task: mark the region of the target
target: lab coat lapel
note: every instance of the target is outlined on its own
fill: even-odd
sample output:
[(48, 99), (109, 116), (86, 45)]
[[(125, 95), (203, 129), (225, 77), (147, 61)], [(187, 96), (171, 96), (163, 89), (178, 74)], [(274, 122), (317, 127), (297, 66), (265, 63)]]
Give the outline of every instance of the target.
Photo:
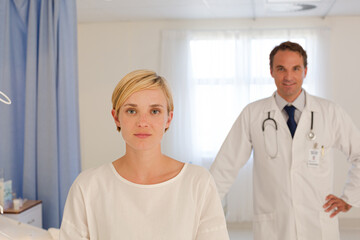
[[(305, 138), (310, 131), (311, 123), (311, 114), (312, 110), (315, 114), (320, 111), (318, 104), (315, 103), (314, 97), (309, 94), (304, 90), (305, 92), (305, 107), (302, 113), (295, 132), (294, 139), (300, 137)], [(274, 118), (278, 125), (278, 129), (287, 132), (291, 136), (290, 130), (289, 130), (285, 119), (281, 111), (277, 105), (275, 99), (275, 92), (267, 101), (264, 107), (264, 116), (268, 117), (267, 116), (268, 112), (270, 112), (271, 117)], [(297, 137), (295, 136), (300, 135)]]
[(275, 120), (278, 126), (278, 130), (279, 130), (287, 132), (291, 137), (291, 134), (286, 122), (275, 100), (275, 92), (268, 100), (264, 107), (264, 113), (267, 118), (268, 111), (269, 113), (270, 111), (270, 116)]
[(306, 103), (305, 105), (305, 109), (311, 112), (311, 111), (316, 112), (320, 112), (320, 107), (316, 100), (313, 96), (309, 94), (305, 91), (305, 100), (306, 98), (305, 103)]
[(315, 116), (319, 111), (319, 107), (315, 102), (314, 98), (306, 92), (305, 93), (305, 106), (300, 118), (298, 124), (294, 137), (294, 139), (302, 138), (306, 139), (307, 138), (311, 128), (311, 112), (315, 112), (314, 113), (313, 121), (315, 122)]

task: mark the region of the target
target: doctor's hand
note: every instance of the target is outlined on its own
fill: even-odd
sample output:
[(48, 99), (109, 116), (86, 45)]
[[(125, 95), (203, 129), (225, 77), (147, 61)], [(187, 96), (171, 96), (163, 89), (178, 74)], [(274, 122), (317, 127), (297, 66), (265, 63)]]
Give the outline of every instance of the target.
[(329, 218), (331, 218), (335, 216), (339, 213), (342, 212), (346, 212), (350, 210), (352, 206), (348, 204), (343, 200), (331, 194), (326, 197), (326, 202), (323, 206), (324, 209), (325, 207), (325, 212), (328, 212), (333, 211)]

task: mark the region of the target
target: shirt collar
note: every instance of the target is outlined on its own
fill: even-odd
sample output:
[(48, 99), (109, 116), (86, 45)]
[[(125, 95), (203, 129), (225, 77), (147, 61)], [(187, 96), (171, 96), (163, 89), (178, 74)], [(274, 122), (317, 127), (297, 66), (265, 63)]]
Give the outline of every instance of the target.
[(305, 92), (302, 88), (301, 94), (297, 97), (293, 103), (289, 103), (284, 99), (276, 92), (275, 93), (275, 99), (276, 103), (280, 110), (281, 110), (287, 105), (293, 105), (298, 110), (301, 112), (302, 112), (305, 106)]

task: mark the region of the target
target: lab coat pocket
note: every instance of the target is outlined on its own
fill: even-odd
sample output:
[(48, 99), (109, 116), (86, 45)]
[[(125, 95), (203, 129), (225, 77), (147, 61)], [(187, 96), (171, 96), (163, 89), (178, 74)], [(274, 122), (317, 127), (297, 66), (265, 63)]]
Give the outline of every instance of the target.
[(276, 213), (269, 213), (265, 214), (262, 214), (254, 215), (253, 227), (254, 233), (254, 240), (261, 240), (265, 239), (270, 240), (278, 240), (277, 228)]
[(322, 240), (339, 240), (340, 238), (339, 233), (339, 229), (338, 218), (336, 217), (332, 218), (328, 217), (330, 216), (330, 213), (320, 212), (320, 219), (322, 235)]
[(328, 152), (332, 151), (331, 150), (331, 148), (325, 146), (321, 146), (314, 150), (317, 150), (318, 150), (319, 156), (316, 160), (317, 161), (312, 161), (311, 158), (311, 153), (314, 149), (309, 149), (309, 155), (307, 159), (307, 166), (308, 170), (311, 174), (312, 177), (322, 184), (324, 184), (320, 186), (327, 186), (329, 182), (332, 182), (332, 177), (333, 167), (334, 169), (332, 154)]
[(278, 150), (277, 131), (275, 127), (270, 125), (266, 125), (263, 132), (264, 138), (264, 143), (266, 152), (270, 158), (275, 158), (277, 155)]

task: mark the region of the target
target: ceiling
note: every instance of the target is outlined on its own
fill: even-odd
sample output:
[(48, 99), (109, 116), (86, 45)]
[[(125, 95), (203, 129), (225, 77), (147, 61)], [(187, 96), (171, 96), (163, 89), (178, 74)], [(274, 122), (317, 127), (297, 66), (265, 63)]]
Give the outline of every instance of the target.
[(247, 18), (254, 19), (270, 17), (310, 16), (316, 17), (339, 16), (360, 16), (360, 0), (276, 0), (76, 0), (77, 4), (78, 18), (79, 22), (125, 21), (167, 19), (206, 19)]

